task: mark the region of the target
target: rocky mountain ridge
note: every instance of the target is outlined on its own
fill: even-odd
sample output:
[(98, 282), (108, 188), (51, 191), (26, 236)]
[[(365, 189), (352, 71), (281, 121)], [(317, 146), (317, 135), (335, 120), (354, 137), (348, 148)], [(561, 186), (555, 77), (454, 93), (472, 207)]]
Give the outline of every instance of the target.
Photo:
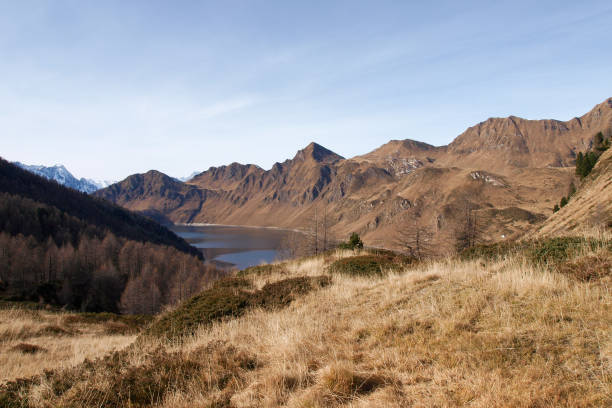
[(28, 165), (18, 162), (12, 163), (23, 169), (35, 174), (57, 182), (62, 185), (87, 193), (92, 193), (102, 188), (108, 187), (113, 182), (103, 181), (96, 181), (91, 179), (83, 178), (78, 179), (71, 173), (63, 165), (57, 164), (53, 166), (33, 165)]
[(367, 154), (347, 159), (315, 143), (299, 151), (293, 158), (274, 164), (269, 171), (254, 165), (233, 163), (227, 166), (213, 167), (183, 183), (154, 172), (131, 176), (122, 182), (99, 191), (96, 195), (168, 222), (273, 226), (313, 230), (315, 213), (326, 214), (325, 222), (332, 234), (340, 238), (353, 231), (361, 233), (369, 245), (393, 247), (397, 230), (405, 228), (409, 218), (433, 233), (432, 244), (439, 248), (450, 246), (457, 229), (461, 227), (467, 209), (478, 216), (483, 241), (521, 234), (546, 217), (574, 178), (573, 165), (577, 152), (587, 150), (596, 132), (610, 133), (612, 129), (612, 98), (580, 117), (565, 122), (553, 120), (528, 120), (515, 117), (489, 119), (469, 128), (448, 145), (438, 147), (412, 140), (392, 141)]

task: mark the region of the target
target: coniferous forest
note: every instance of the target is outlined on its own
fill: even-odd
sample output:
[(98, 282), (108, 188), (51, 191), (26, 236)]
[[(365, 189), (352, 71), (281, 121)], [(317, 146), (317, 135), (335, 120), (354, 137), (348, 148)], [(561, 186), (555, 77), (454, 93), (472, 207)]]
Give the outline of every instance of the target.
[(29, 300), (83, 311), (151, 314), (159, 311), (163, 305), (175, 303), (192, 295), (221, 274), (218, 270), (203, 263), (201, 253), (166, 228), (146, 218), (24, 171), (3, 160), (0, 163), (0, 298), (7, 300)]

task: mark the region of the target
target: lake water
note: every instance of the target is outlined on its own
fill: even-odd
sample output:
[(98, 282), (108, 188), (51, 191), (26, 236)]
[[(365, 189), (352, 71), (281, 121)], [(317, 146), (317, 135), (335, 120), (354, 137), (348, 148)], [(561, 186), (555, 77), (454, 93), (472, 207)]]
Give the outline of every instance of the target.
[(242, 269), (264, 263), (269, 263), (279, 258), (281, 245), (284, 239), (290, 235), (291, 231), (267, 228), (259, 228), (228, 226), (191, 226), (176, 225), (169, 228), (192, 245), (200, 249), (203, 253), (206, 260), (232, 264), (238, 269)]

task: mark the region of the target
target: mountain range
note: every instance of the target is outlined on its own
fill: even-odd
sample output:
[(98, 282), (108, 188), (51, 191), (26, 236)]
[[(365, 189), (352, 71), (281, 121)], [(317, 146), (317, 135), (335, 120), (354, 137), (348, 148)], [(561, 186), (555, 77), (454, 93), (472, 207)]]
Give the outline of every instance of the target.
[(595, 133), (602, 132), (608, 137), (612, 131), (612, 98), (595, 106), (590, 112), (567, 121), (551, 120), (529, 120), (516, 117), (491, 118), (467, 129), (446, 146), (435, 146), (412, 140), (394, 140), (369, 153), (347, 159), (316, 143), (309, 144), (290, 159), (276, 163), (268, 171), (254, 164), (233, 163), (226, 166), (212, 167), (183, 183), (156, 170), (130, 176), (122, 181), (97, 191), (95, 195), (164, 222), (185, 223), (209, 223), (313, 229), (315, 221), (324, 222), (332, 236), (342, 238), (353, 231), (359, 232), (370, 246), (396, 247), (397, 231), (418, 224), (431, 234), (430, 244), (439, 250), (449, 246), (470, 213), (477, 221), (480, 237), (484, 242), (520, 236), (551, 215), (553, 205), (566, 193), (571, 183), (576, 182), (573, 168), (577, 153), (590, 149)]
[(12, 162), (19, 167), (30, 172), (57, 182), (62, 185), (87, 193), (91, 193), (100, 189), (108, 186), (114, 182), (108, 181), (97, 181), (90, 179), (82, 178), (78, 179), (71, 173), (67, 170), (65, 166), (58, 164), (49, 167), (41, 165), (28, 165), (18, 162)]

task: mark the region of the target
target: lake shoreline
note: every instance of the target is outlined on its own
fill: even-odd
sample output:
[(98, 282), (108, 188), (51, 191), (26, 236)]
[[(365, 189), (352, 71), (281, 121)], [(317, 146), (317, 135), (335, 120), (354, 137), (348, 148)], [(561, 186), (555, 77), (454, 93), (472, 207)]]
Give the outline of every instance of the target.
[(239, 228), (262, 229), (266, 229), (282, 231), (294, 232), (304, 234), (307, 232), (301, 230), (295, 229), (286, 228), (269, 226), (261, 226), (239, 225), (224, 224), (206, 223), (174, 223), (173, 226), (199, 227), (218, 227)]
[(273, 262), (282, 257), (282, 249), (285, 241), (295, 234), (304, 234), (300, 231), (277, 227), (244, 226), (201, 223), (175, 223), (169, 227), (173, 232), (184, 239), (191, 245), (199, 249), (209, 263), (221, 269), (236, 269), (241, 270), (251, 266)]

